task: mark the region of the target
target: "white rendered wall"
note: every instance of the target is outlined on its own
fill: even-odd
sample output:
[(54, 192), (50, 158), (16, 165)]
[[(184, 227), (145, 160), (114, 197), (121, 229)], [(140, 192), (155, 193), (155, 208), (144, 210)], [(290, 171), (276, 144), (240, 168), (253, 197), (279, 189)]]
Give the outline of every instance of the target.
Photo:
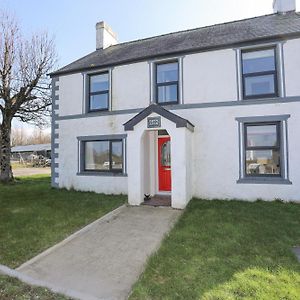
[(136, 63), (117, 67), (113, 68), (112, 73), (112, 106), (113, 110), (121, 110), (125, 109), (147, 107), (149, 104), (150, 99), (149, 74), (149, 65), (146, 61), (141, 63)]
[(286, 95), (289, 96), (299, 96), (300, 94), (300, 39), (293, 39), (295, 40), (290, 40), (285, 43), (283, 47), (284, 55), (285, 82), (286, 86)]
[(57, 161), (59, 164), (59, 187), (72, 188), (83, 191), (94, 191), (99, 193), (114, 194), (127, 194), (127, 177), (115, 176), (81, 176), (77, 175), (78, 169), (78, 161), (79, 157), (77, 136), (82, 136), (124, 134), (123, 128), (122, 124), (128, 120), (129, 115), (122, 115), (120, 116), (114, 116), (100, 117), (81, 119), (59, 121), (59, 157)]
[(199, 54), (186, 55), (183, 60), (183, 83), (184, 103), (199, 103), (208, 102), (229, 101), (233, 101), (237, 99), (236, 61), (235, 53), (232, 49), (225, 49), (227, 50), (222, 50), (198, 53)]
[[(300, 161), (299, 157), (300, 141), (299, 137), (300, 119), (300, 103), (253, 105), (195, 109), (176, 110), (172, 112), (190, 120), (195, 126), (193, 134), (184, 128), (176, 128), (175, 124), (162, 118), (162, 128), (167, 129), (171, 137), (172, 173), (172, 188), (174, 207), (183, 208), (192, 196), (209, 199), (218, 198), (253, 200), (260, 198), (267, 200), (278, 198), (285, 200), (300, 201)], [(145, 171), (137, 169), (137, 164), (143, 164), (145, 158), (144, 149), (141, 145), (141, 139), (137, 137), (147, 130), (146, 119), (134, 127), (134, 131), (124, 132), (123, 124), (134, 116), (132, 114), (59, 121), (59, 186), (81, 190), (117, 194), (121, 193), (127, 194), (129, 180), (132, 180), (131, 186), (133, 186), (131, 199), (135, 199), (137, 205), (142, 201), (145, 188), (151, 192), (155, 178), (145, 185), (143, 179), (148, 180)], [(292, 185), (270, 184), (237, 184), (239, 173), (239, 165), (238, 124), (235, 117), (281, 115), (290, 114), (288, 121), (289, 175)], [(78, 166), (78, 151), (77, 136), (112, 134), (123, 134), (128, 133), (127, 142), (127, 153), (128, 177), (77, 176)], [(153, 170), (149, 173), (157, 174), (155, 170), (157, 162), (151, 157)], [(154, 151), (156, 146), (147, 144), (148, 152)], [(177, 176), (173, 175), (177, 172)]]
[(59, 115), (61, 116), (78, 114), (82, 114), (83, 100), (83, 76), (80, 72), (75, 74), (72, 74), (59, 77)]
[[(192, 167), (193, 185), (192, 192), (195, 197), (212, 199), (215, 198), (225, 198), (229, 199), (236, 198), (246, 200), (256, 200), (258, 197), (266, 200), (273, 200), (276, 198), (280, 198), (284, 200), (300, 201), (300, 171), (299, 167), (300, 163), (299, 153), (300, 145), (299, 131), (300, 125), (300, 103), (288, 103), (286, 104), (275, 104), (243, 106), (198, 109), (174, 111), (174, 112), (191, 121), (195, 126), (195, 130), (192, 136), (193, 150)], [(239, 154), (238, 123), (235, 119), (236, 117), (257, 116), (282, 115), (283, 114), (289, 114), (292, 116), (288, 120), (289, 175), (292, 185), (274, 184), (237, 184), (236, 181), (239, 177)]]

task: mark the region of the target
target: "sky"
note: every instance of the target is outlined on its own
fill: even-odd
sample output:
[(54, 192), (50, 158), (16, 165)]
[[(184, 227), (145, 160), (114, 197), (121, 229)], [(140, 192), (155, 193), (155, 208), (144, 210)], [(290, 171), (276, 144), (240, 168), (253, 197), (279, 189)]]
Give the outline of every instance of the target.
[[(117, 35), (119, 42), (123, 42), (162, 34), (177, 31), (252, 17), (272, 13), (272, 6), (273, 0), (153, 0), (55, 0), (48, 1), (34, 0), (0, 0), (0, 8), (15, 14), (25, 35), (29, 35), (34, 32), (47, 31), (55, 40), (58, 57), (57, 68), (65, 65), (95, 50), (95, 24), (100, 21), (106, 21)], [(297, 0), (297, 7), (300, 7), (300, 0)]]

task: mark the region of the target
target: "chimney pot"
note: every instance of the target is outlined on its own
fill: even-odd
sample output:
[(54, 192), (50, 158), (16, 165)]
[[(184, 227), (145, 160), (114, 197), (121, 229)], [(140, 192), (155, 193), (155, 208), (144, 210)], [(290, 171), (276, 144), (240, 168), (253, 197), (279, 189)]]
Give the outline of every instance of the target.
[(103, 21), (96, 23), (96, 49), (103, 49), (107, 48), (112, 45), (114, 45), (118, 43), (117, 38), (117, 36), (109, 26)]
[(291, 11), (295, 11), (296, 9), (296, 0), (274, 0), (273, 3), (273, 9), (274, 13), (276, 13), (283, 14)]

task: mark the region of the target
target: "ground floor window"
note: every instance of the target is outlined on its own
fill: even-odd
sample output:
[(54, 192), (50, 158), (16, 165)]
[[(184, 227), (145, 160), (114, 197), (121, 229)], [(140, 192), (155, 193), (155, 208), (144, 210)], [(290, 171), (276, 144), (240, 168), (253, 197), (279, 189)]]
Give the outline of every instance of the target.
[(240, 155), (239, 164), (239, 178), (238, 183), (281, 183), (290, 184), (289, 177), (288, 150), (288, 125), (287, 120), (291, 115), (275, 115), (273, 116), (241, 117), (235, 119), (238, 121), (239, 137), (239, 151)]
[(79, 163), (78, 172), (83, 174), (125, 174), (125, 168), (124, 164), (125, 158), (125, 141), (126, 137), (123, 135), (111, 135), (109, 136), (104, 136), (78, 137), (79, 157)]

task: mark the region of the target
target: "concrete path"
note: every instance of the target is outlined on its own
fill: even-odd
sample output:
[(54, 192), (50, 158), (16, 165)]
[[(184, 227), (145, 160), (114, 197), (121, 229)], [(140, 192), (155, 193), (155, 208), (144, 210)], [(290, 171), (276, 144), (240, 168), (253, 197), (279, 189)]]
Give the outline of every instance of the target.
[(29, 261), (17, 269), (23, 274), (45, 282), (62, 290), (70, 291), (70, 294), (85, 295), (80, 297), (85, 300), (94, 299), (126, 299), (131, 290), (132, 286), (136, 281), (143, 270), (147, 259), (159, 246), (163, 237), (171, 228), (181, 213), (181, 211), (159, 207), (131, 207), (123, 206), (114, 213), (94, 223), (85, 230), (50, 250)]

